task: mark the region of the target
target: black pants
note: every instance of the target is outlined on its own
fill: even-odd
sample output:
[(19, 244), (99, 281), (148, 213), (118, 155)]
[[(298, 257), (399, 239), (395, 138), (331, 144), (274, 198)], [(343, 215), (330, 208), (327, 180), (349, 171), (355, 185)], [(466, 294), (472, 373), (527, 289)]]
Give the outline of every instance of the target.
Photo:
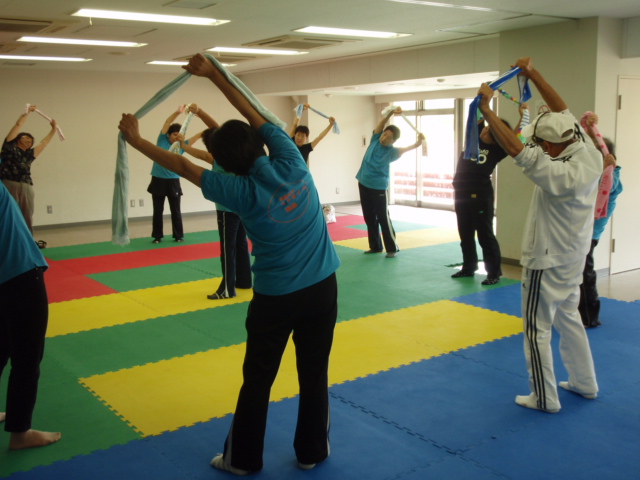
[(220, 238), (220, 243), (221, 253), (220, 258), (223, 278), (216, 292), (221, 296), (236, 297), (236, 287), (246, 289), (252, 288), (252, 283), (251, 264), (247, 238), (245, 229), (239, 216), (233, 212), (217, 211), (217, 221)]
[(153, 203), (153, 222), (152, 237), (156, 239), (162, 239), (164, 235), (163, 230), (163, 221), (164, 203), (166, 197), (168, 199), (171, 215), (173, 238), (177, 240), (184, 238), (183, 226), (180, 207), (181, 197), (179, 196), (166, 196), (152, 195)]
[(399, 251), (396, 241), (395, 232), (389, 215), (387, 194), (387, 190), (377, 190), (369, 188), (359, 183), (360, 200), (364, 219), (367, 226), (369, 246), (370, 249), (376, 251), (383, 251), (383, 246), (380, 237), (380, 229), (382, 232), (382, 238), (386, 251), (390, 253)]
[(493, 231), (494, 207), (493, 194), (483, 195), (467, 192), (459, 192), (455, 191), (455, 208), (463, 258), (462, 271), (475, 272), (478, 268), (478, 259), (475, 240), (476, 232), (483, 254), (483, 259), (488, 276), (501, 276), (501, 254), (499, 244)]
[(0, 285), (0, 375), (11, 358), (11, 367), (8, 383), (5, 432), (25, 432), (31, 428), (32, 415), (36, 402), (40, 372), (40, 364), (44, 353), (45, 337), (48, 321), (48, 301), (43, 268), (35, 268)]
[(599, 241), (592, 238), (591, 246), (586, 258), (585, 267), (583, 273), (583, 282), (580, 288), (580, 300), (578, 308), (581, 316), (583, 325), (587, 327), (595, 327), (602, 324), (599, 320), (600, 302), (597, 287), (597, 275), (594, 269), (594, 261), (593, 252)]
[(329, 451), (329, 438), (328, 364), (337, 314), (337, 277), (333, 274), (317, 284), (289, 294), (276, 296), (263, 295), (255, 292), (249, 307), (246, 325), (248, 335), (243, 370), (243, 382), (231, 428), (225, 444), (224, 459), (236, 468), (252, 471), (260, 470), (263, 465), (262, 458), (270, 392), (277, 373), (289, 336), (293, 332), (300, 390), (298, 416), (294, 444), (298, 461), (305, 464), (317, 463), (327, 458)]

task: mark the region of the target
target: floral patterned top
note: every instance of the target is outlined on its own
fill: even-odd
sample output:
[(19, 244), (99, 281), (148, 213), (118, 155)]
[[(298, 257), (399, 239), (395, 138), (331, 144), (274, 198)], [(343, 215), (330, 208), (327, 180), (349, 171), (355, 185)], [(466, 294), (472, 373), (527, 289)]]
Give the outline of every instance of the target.
[(31, 165), (35, 159), (34, 149), (32, 148), (25, 151), (18, 147), (15, 142), (4, 141), (0, 155), (1, 160), (0, 167), (0, 179), (3, 179), (26, 184), (33, 185), (31, 174)]

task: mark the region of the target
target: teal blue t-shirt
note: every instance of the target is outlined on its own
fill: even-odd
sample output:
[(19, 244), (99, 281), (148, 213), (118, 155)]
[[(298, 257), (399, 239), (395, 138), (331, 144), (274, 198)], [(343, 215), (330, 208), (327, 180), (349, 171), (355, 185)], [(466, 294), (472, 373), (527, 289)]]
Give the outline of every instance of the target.
[[(151, 175), (158, 178), (169, 179), (180, 179), (179, 175), (176, 174), (154, 162), (152, 168)], [(156, 145), (168, 151), (172, 145), (168, 138), (167, 134), (160, 133), (157, 140)], [(184, 151), (181, 148), (179, 154), (182, 155)]]
[(254, 291), (267, 295), (282, 295), (297, 291), (320, 282), (336, 271), (341, 264), (329, 235), (318, 194), (311, 174), (295, 144), (282, 129), (267, 122), (258, 131), (269, 149), (270, 155), (257, 158), (248, 176), (231, 176), (208, 170), (202, 173), (201, 186), (204, 197), (212, 201), (221, 203), (240, 216), (253, 245), (252, 254), (255, 258), (252, 267), (254, 275)]
[(37, 267), (49, 268), (46, 262), (27, 226), (23, 216), (15, 200), (1, 181), (0, 184), (0, 252), (0, 285), (16, 277)]
[(373, 134), (359, 170), (356, 177), (361, 184), (369, 188), (379, 190), (387, 190), (389, 185), (389, 164), (400, 158), (400, 153), (398, 148), (391, 146), (383, 146), (379, 140), (382, 133)]

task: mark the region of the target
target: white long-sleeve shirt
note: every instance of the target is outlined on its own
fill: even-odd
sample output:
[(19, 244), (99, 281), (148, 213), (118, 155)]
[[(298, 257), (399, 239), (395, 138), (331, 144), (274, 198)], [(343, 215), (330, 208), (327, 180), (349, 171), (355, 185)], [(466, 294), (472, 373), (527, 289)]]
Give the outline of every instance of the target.
[[(551, 157), (535, 144), (528, 144), (514, 159), (516, 164), (523, 168), (523, 173), (536, 185), (534, 191), (523, 236), (521, 264), (525, 267), (539, 270), (573, 263), (584, 259), (589, 250), (593, 227), (594, 206), (597, 194), (598, 182), (603, 170), (603, 161), (601, 153), (597, 150), (588, 136), (581, 129), (584, 139), (572, 143), (556, 158)], [(566, 109), (563, 114), (572, 115)]]

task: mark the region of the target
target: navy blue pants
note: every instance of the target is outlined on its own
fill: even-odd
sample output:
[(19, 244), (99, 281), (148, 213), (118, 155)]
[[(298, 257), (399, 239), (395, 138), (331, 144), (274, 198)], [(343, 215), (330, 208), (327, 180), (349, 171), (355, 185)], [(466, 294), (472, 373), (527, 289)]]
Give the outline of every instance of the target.
[(250, 289), (252, 286), (251, 264), (247, 238), (245, 229), (239, 216), (233, 212), (217, 211), (217, 221), (220, 238), (220, 243), (221, 253), (220, 258), (223, 277), (216, 293), (224, 297), (236, 297), (236, 288)]
[(11, 369), (8, 382), (5, 431), (10, 432), (25, 432), (31, 428), (31, 422), (37, 396), (40, 365), (44, 353), (45, 337), (48, 321), (48, 301), (44, 277), (44, 268), (35, 268), (0, 285), (0, 375), (11, 358)]
[(488, 276), (501, 276), (501, 251), (493, 230), (494, 208), (493, 194), (488, 195), (476, 194), (466, 192), (455, 192), (455, 208), (463, 258), (462, 271), (475, 272), (478, 268), (478, 257), (476, 249), (475, 237), (477, 232), (478, 241), (482, 249), (485, 268)]
[(163, 217), (165, 197), (168, 200), (171, 214), (172, 230), (173, 239), (179, 240), (184, 238), (183, 225), (180, 206), (181, 200), (181, 196), (163, 196), (153, 195), (153, 222), (152, 237), (159, 240), (163, 238)]
[(582, 322), (585, 327), (596, 327), (602, 324), (599, 320), (600, 302), (597, 287), (597, 274), (594, 268), (594, 248), (598, 245), (598, 240), (592, 238), (591, 246), (586, 258), (583, 274), (583, 282), (580, 288), (580, 302), (578, 308), (581, 316)]
[[(382, 251), (383, 247), (382, 242), (384, 240), (384, 246), (387, 252), (390, 253), (399, 251), (396, 241), (395, 232), (389, 215), (387, 194), (387, 190), (378, 190), (369, 188), (359, 183), (360, 200), (364, 219), (367, 226), (369, 246), (372, 251)], [(382, 241), (380, 237), (380, 229), (382, 232)]]
[(317, 463), (327, 458), (329, 451), (329, 437), (328, 365), (337, 315), (337, 285), (335, 273), (324, 280), (306, 288), (284, 295), (275, 296), (265, 295), (255, 292), (249, 307), (246, 325), (248, 335), (243, 370), (243, 380), (232, 425), (225, 444), (225, 461), (237, 468), (252, 471), (260, 470), (263, 465), (262, 455), (271, 387), (276, 377), (289, 336), (293, 333), (300, 390), (298, 416), (294, 442), (294, 447), (298, 461), (307, 464)]

